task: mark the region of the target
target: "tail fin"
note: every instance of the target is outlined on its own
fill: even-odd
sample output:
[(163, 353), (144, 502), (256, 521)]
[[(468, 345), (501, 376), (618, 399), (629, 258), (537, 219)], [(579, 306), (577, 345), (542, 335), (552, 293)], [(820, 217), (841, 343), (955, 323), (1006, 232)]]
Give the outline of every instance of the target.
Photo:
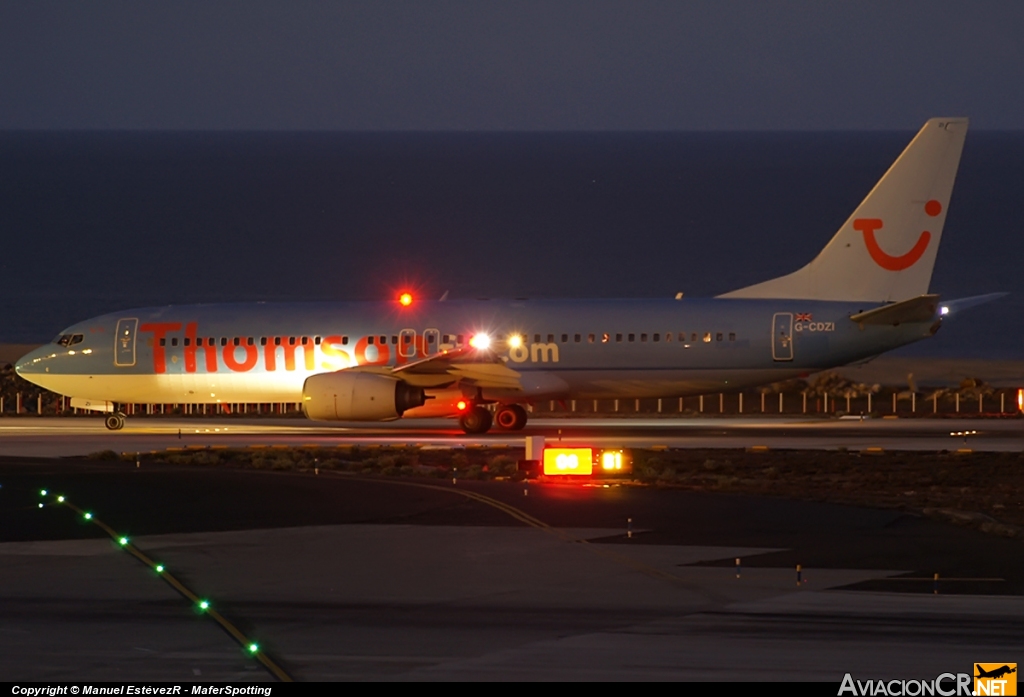
[(791, 274), (727, 293), (719, 297), (746, 298), (782, 298), (882, 302), (901, 301), (927, 293), (968, 125), (967, 118), (935, 118), (929, 120), (819, 255), (806, 266)]

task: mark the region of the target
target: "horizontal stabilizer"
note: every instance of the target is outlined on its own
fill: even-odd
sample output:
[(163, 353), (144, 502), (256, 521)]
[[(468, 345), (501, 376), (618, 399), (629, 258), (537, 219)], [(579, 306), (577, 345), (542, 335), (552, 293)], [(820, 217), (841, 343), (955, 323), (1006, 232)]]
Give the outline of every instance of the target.
[(929, 294), (890, 304), (852, 315), (850, 319), (861, 326), (870, 325), (884, 325), (897, 326), (904, 323), (929, 321), (935, 317), (939, 306), (939, 295)]

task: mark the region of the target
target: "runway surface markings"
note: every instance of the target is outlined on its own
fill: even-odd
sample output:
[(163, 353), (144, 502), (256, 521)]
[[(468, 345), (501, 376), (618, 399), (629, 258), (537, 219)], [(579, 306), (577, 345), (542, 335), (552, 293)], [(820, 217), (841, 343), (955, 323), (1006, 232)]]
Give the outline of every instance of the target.
[(550, 525), (518, 508), (494, 498), (468, 490), (422, 483), (379, 479), (357, 478), (346, 476), (346, 479), (425, 489), (455, 494), (484, 504), (494, 508), (525, 524), (552, 535), (565, 542), (582, 544), (592, 553), (655, 579), (668, 582), (707, 597), (718, 603), (731, 602), (730, 598), (708, 590), (702, 589), (680, 577), (629, 557), (592, 544), (587, 540), (578, 538)]
[[(208, 600), (200, 597), (174, 577), (163, 565), (156, 562), (133, 544), (130, 539), (118, 533), (90, 512), (78, 507), (62, 495), (51, 494), (56, 504), (64, 506), (75, 512), (107, 533), (116, 544), (155, 572), (181, 595), (193, 603), (198, 610), (216, 621), (243, 649), (246, 653), (257, 660), (276, 678), (282, 682), (293, 682), (293, 679), (260, 648), (258, 643), (248, 638), (232, 623), (215, 609)], [(47, 496), (45, 489), (41, 494)]]

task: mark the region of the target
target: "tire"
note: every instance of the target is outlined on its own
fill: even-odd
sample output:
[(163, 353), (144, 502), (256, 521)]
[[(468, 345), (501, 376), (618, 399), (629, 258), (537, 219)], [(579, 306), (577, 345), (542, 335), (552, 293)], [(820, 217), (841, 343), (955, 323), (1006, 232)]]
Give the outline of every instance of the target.
[(111, 414), (105, 417), (105, 425), (108, 430), (120, 430), (124, 427), (126, 419), (124, 415), (120, 413), (114, 413), (116, 414)]
[(466, 434), (485, 434), (490, 428), (493, 421), (491, 412), (481, 407), (474, 407), (460, 418), (460, 425)]
[(525, 408), (517, 404), (512, 404), (501, 408), (497, 413), (495, 420), (498, 426), (504, 430), (513, 431), (522, 430), (526, 425), (528, 417)]

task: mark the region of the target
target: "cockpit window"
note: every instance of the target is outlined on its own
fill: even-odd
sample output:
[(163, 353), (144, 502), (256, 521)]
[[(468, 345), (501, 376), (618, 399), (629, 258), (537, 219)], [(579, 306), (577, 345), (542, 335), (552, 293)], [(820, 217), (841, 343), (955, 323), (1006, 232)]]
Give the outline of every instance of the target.
[(57, 337), (53, 340), (53, 343), (65, 347), (81, 343), (84, 339), (84, 334), (64, 334)]

